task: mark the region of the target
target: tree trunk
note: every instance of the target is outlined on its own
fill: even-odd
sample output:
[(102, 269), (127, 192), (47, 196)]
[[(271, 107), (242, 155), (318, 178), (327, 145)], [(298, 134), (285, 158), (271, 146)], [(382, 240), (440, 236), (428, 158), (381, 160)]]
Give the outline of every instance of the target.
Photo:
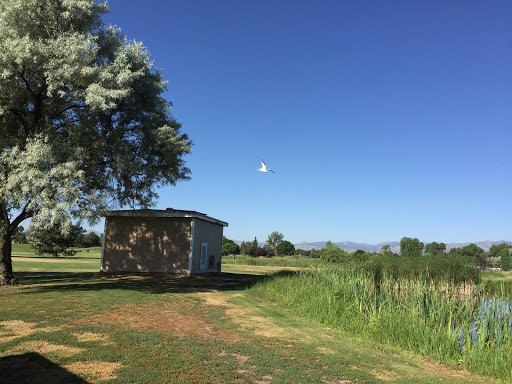
[(18, 281), (12, 274), (12, 261), (11, 257), (12, 245), (12, 237), (8, 230), (3, 233), (0, 233), (0, 286), (11, 285), (17, 285)]

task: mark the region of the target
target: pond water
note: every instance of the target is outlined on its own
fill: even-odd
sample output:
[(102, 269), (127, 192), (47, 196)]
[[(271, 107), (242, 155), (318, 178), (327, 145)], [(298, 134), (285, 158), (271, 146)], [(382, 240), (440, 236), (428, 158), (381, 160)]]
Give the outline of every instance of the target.
[(511, 301), (492, 297), (481, 299), (479, 306), (475, 310), (475, 320), (459, 332), (458, 336), (461, 349), (463, 349), (468, 336), (472, 342), (476, 344), (487, 343), (492, 343), (496, 347), (500, 345), (512, 345), (512, 320), (511, 313), (512, 305)]

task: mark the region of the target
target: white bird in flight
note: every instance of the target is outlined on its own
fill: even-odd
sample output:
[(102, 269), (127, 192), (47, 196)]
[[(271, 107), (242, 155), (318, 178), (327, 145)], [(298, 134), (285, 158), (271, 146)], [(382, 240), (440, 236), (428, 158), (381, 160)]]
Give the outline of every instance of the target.
[(266, 167), (266, 166), (262, 159), (261, 162), (262, 165), (261, 168), (257, 169), (259, 171), (264, 172), (266, 173), (271, 172), (275, 174), (276, 173), (272, 170)]

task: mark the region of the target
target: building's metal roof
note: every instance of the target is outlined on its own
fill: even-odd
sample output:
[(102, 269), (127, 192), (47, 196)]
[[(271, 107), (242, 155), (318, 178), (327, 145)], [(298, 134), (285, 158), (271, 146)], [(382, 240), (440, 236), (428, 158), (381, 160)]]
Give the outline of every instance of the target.
[(229, 223), (207, 216), (206, 214), (195, 211), (187, 210), (181, 210), (170, 208), (165, 209), (167, 210), (144, 209), (132, 210), (117, 210), (109, 211), (103, 216), (108, 217), (166, 217), (189, 218), (196, 218), (215, 223), (227, 227)]

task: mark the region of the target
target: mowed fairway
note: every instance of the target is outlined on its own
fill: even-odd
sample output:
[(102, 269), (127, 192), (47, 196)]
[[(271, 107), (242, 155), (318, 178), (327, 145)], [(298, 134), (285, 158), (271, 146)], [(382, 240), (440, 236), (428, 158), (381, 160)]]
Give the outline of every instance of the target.
[(28, 244), (13, 244), (12, 256), (13, 264), (13, 269), (16, 271), (44, 272), (48, 271), (55, 272), (98, 272), (100, 268), (101, 251), (101, 247), (79, 249), (74, 256), (65, 257), (37, 256)]
[(271, 301), (251, 290), (252, 286), (278, 267), (225, 266), (224, 273), (211, 276), (180, 277), (165, 275), (99, 274), (99, 254), (98, 250), (77, 254), (76, 258), (37, 258), (15, 249), (14, 267), (21, 286), (0, 288), (1, 309), (0, 321), (0, 382), (58, 383), (62, 382), (157, 383), (400, 383), (487, 383), (492, 382), (457, 369), (440, 365), (424, 357), (355, 339), (313, 323), (279, 304)]

